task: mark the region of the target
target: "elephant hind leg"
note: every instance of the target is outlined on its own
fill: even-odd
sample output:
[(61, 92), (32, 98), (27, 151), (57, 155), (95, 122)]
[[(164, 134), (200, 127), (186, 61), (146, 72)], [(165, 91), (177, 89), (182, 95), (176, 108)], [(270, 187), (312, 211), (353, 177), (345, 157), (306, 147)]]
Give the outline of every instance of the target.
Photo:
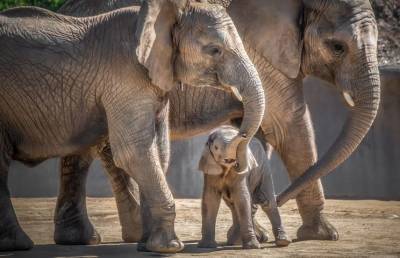
[(0, 208), (0, 251), (25, 250), (33, 248), (33, 242), (26, 234), (22, 229), (19, 224), (14, 210), (10, 198), (10, 193), (7, 184), (8, 173), (11, 156), (11, 147), (5, 139), (4, 134), (0, 136)]
[(54, 237), (55, 244), (62, 244), (67, 245), (78, 244), (87, 245), (98, 244), (101, 242), (101, 238), (91, 222), (88, 216), (86, 208), (86, 180), (89, 167), (92, 161), (92, 156), (88, 153), (80, 155), (72, 155), (61, 158), (61, 169), (60, 181), (60, 191), (58, 196), (54, 219), (55, 226)]

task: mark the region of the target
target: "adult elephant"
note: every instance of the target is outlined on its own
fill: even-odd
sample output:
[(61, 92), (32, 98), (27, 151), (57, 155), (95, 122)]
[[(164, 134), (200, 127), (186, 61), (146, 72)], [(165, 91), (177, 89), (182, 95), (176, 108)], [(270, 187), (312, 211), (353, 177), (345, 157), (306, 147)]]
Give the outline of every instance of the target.
[[(285, 164), (291, 180), (301, 177), (300, 183), (296, 180), (294, 186), (279, 198), (281, 205), (288, 197), (295, 196), (303, 223), (297, 232), (298, 239), (337, 240), (339, 236), (337, 231), (323, 215), (325, 199), (321, 182), (318, 178), (330, 172), (348, 158), (361, 142), (375, 119), (380, 99), (380, 81), (377, 58), (377, 27), (372, 8), (368, 0), (305, 0), (301, 1), (289, 0), (230, 0), (208, 0), (223, 4), (234, 21), (251, 59), (255, 64), (263, 83), (269, 108), (261, 125), (261, 134), (265, 141), (270, 143), (279, 154)], [(181, 139), (207, 132), (220, 125), (233, 123), (243, 115), (241, 104), (233, 95), (216, 90), (184, 88), (170, 91), (170, 113), (171, 139)], [(302, 79), (308, 75), (313, 75), (331, 83), (344, 98), (350, 113), (339, 136), (324, 156), (318, 160), (314, 133), (309, 111), (304, 99)], [(111, 176), (113, 189), (118, 205), (124, 240), (132, 241), (138, 238), (135, 232), (139, 232), (140, 224), (133, 211), (137, 211), (138, 202), (131, 190), (136, 190), (125, 178), (124, 174), (112, 163), (111, 154), (106, 146), (99, 154)], [(62, 159), (76, 172), (68, 174), (68, 180), (62, 180), (63, 189), (67, 183), (79, 180), (86, 175), (91, 158), (86, 159), (85, 166), (78, 165), (84, 158), (75, 156)], [(84, 15), (86, 0), (69, 0), (70, 6), (81, 6), (77, 14)], [(75, 198), (71, 193), (63, 192), (63, 201), (72, 199), (76, 203), (83, 203), (85, 198)], [(80, 221), (88, 221), (85, 210), (79, 207), (74, 214), (85, 214), (73, 217)], [(104, 0), (109, 7), (114, 1)], [(63, 210), (59, 208), (57, 214), (63, 214)], [(71, 172), (68, 166), (61, 169)], [(129, 1), (125, 4), (130, 4), (137, 1)]]
[[(61, 15), (39, 8), (30, 7), (10, 9), (0, 13), (0, 238), (0, 251), (32, 248), (32, 242), (19, 225), (11, 202), (7, 184), (8, 167), (12, 159), (33, 165), (52, 157), (85, 152), (108, 136), (115, 163), (135, 179), (149, 206), (151, 229), (143, 240), (148, 250), (159, 252), (176, 252), (183, 249), (183, 245), (174, 232), (175, 206), (173, 197), (166, 182), (163, 163), (167, 163), (169, 154), (169, 133), (168, 128), (169, 104), (167, 93), (177, 84), (201, 87), (209, 86), (239, 93), (243, 100), (244, 116), (240, 132), (229, 145), (237, 161), (237, 172), (247, 170), (247, 145), (260, 126), (265, 108), (264, 92), (257, 72), (249, 58), (233, 23), (223, 7), (206, 3), (176, 0), (150, 0), (142, 3), (140, 11), (135, 8), (126, 8), (94, 17), (78, 18)], [(63, 235), (74, 235), (75, 231), (63, 231)], [(80, 186), (71, 184), (71, 191)], [(66, 222), (75, 218), (65, 217)]]

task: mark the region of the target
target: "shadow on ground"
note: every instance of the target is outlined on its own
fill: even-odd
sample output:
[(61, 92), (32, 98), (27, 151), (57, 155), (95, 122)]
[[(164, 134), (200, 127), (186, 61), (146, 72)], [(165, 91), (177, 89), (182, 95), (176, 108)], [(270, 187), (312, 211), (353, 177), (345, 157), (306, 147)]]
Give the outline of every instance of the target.
[[(42, 258), (81, 257), (90, 258), (94, 257), (98, 258), (113, 257), (117, 258), (146, 257), (169, 257), (176, 256), (176, 254), (172, 254), (168, 255), (149, 252), (139, 252), (136, 250), (137, 244), (117, 243), (105, 243), (100, 245), (87, 246), (81, 245), (57, 245), (53, 244), (39, 245), (35, 245), (33, 249), (26, 251), (6, 252), (0, 253), (0, 258), (7, 257), (29, 258), (38, 257)], [(185, 245), (185, 248), (178, 256), (186, 254), (217, 254), (221, 251), (229, 251), (242, 250), (240, 246), (220, 246), (217, 248), (197, 248), (197, 241), (184, 241)], [(262, 249), (269, 248), (270, 247), (265, 247)]]

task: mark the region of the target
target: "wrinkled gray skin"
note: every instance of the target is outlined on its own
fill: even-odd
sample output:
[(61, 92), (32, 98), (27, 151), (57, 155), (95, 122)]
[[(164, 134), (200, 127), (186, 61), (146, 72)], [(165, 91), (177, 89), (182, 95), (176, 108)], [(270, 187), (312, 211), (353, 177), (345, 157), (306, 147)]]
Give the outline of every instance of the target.
[(265, 154), (265, 149), (259, 140), (253, 139), (250, 143), (248, 151), (249, 165), (249, 170), (244, 174), (239, 174), (232, 170), (235, 161), (227, 156), (227, 146), (238, 131), (230, 127), (223, 127), (213, 132), (209, 137), (199, 163), (199, 169), (204, 172), (204, 183), (202, 203), (202, 238), (199, 243), (199, 247), (206, 248), (214, 248), (218, 246), (215, 240), (215, 225), (221, 197), (230, 209), (232, 214), (233, 223), (227, 234), (227, 244), (230, 245), (241, 243), (244, 249), (256, 248), (260, 248), (259, 242), (266, 242), (268, 238), (264, 231), (257, 231), (260, 227), (254, 228), (253, 221), (257, 206), (260, 205), (270, 219), (275, 239), (276, 246), (286, 246), (290, 244), (290, 240), (284, 229), (276, 202), (270, 165), (270, 160)]
[[(351, 155), (368, 131), (376, 115), (380, 99), (380, 82), (377, 59), (377, 29), (373, 11), (368, 0), (305, 0), (301, 1), (287, 0), (233, 0), (227, 10), (236, 25), (249, 55), (255, 64), (262, 80), (268, 106), (261, 128), (262, 139), (270, 143), (280, 156), (288, 171), (290, 179), (294, 180), (307, 172), (308, 177), (314, 179), (333, 170)], [(176, 89), (170, 92), (170, 123), (172, 139), (181, 139), (207, 132), (220, 125), (233, 123), (242, 117), (242, 105), (231, 94), (212, 89), (185, 88), (183, 91)], [(349, 115), (341, 133), (327, 153), (318, 160), (313, 127), (308, 109), (304, 99), (302, 79), (308, 75), (313, 75), (330, 82), (340, 95), (346, 92), (348, 102), (354, 106), (346, 105), (349, 109)], [(294, 190), (303, 189), (296, 197), (303, 224), (296, 233), (299, 240), (319, 239), (324, 240), (337, 240), (339, 236), (337, 231), (323, 215), (325, 199), (320, 180), (305, 180)], [(120, 194), (116, 195), (117, 203), (124, 203), (124, 211), (136, 209), (138, 204), (131, 193), (122, 196), (130, 199), (118, 199)], [(136, 221), (133, 214), (123, 216), (122, 228), (132, 226)], [(121, 180), (113, 183), (114, 193), (129, 188)], [(87, 169), (69, 175), (79, 181), (82, 174), (86, 176)], [(281, 204), (290, 196), (294, 196), (292, 191), (279, 199)], [(77, 7), (88, 0), (71, 0)], [(228, 5), (230, 0), (212, 0)], [(108, 0), (101, 0), (102, 4), (109, 1), (111, 9), (113, 3)], [(127, 1), (128, 5), (136, 1)], [(141, 228), (138, 223), (135, 228)]]
[[(234, 88), (242, 96), (245, 113), (239, 137), (240, 145), (230, 146), (231, 151), (237, 150), (237, 160), (246, 169), (245, 153), (240, 153), (260, 126), (265, 106), (263, 89), (256, 70), (246, 53), (234, 25), (222, 6), (184, 1), (150, 0), (143, 3), (139, 12), (134, 8), (126, 8), (102, 15), (85, 18), (75, 18), (56, 14), (40, 8), (16, 8), (0, 13), (0, 149), (0, 250), (18, 250), (32, 248), (32, 242), (19, 225), (9, 197), (7, 185), (7, 175), (11, 158), (32, 165), (51, 157), (71, 155), (86, 155), (88, 149), (101, 147), (100, 143), (108, 136), (114, 163), (136, 181), (149, 207), (151, 227), (144, 241), (148, 250), (159, 252), (176, 252), (183, 249), (183, 244), (177, 237), (174, 230), (175, 210), (174, 200), (165, 179), (165, 167), (169, 154), (168, 110), (169, 106), (167, 94), (178, 82), (199, 87), (209, 86), (230, 91)], [(81, 176), (76, 184), (70, 181), (67, 174), (87, 167), (89, 161), (85, 157), (76, 162), (63, 160), (63, 179), (70, 184), (61, 186), (61, 191), (66, 192), (59, 201), (65, 205), (57, 206), (63, 217), (56, 216), (56, 240), (62, 243), (79, 244), (82, 239), (89, 241), (96, 240), (96, 233), (89, 227), (60, 229), (65, 225), (72, 224), (78, 227), (77, 218), (87, 217), (85, 203), (65, 198), (72, 194), (76, 199), (84, 198), (85, 175)], [(88, 220), (81, 223), (90, 224)]]

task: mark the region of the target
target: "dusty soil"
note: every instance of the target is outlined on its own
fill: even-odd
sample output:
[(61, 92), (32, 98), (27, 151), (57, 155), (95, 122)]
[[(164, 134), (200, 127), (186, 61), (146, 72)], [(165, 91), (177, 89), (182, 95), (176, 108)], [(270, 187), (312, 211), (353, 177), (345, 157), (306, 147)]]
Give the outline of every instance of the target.
[[(184, 252), (173, 256), (178, 257), (283, 257), (294, 256), (298, 257), (343, 256), (349, 257), (370, 256), (385, 256), (400, 257), (400, 202), (376, 201), (356, 201), (328, 200), (326, 207), (327, 216), (340, 232), (340, 240), (335, 242), (329, 241), (314, 241), (296, 242), (285, 248), (275, 248), (272, 242), (264, 243), (261, 250), (241, 250), (239, 246), (232, 247), (222, 246), (217, 249), (200, 249), (196, 247), (197, 241), (200, 237), (201, 220), (200, 211), (200, 199), (178, 199), (177, 204), (177, 218), (176, 229), (179, 236), (186, 244)], [(121, 243), (120, 228), (114, 201), (110, 198), (88, 198), (88, 208), (90, 216), (103, 238), (104, 244), (96, 246), (56, 246), (52, 240), (53, 228), (52, 218), (56, 200), (52, 198), (44, 199), (17, 199), (13, 200), (20, 223), (36, 244), (32, 251), (0, 253), (0, 257), (123, 257), (138, 257), (161, 256), (153, 253), (136, 253), (136, 244), (127, 244)], [(295, 238), (295, 232), (301, 221), (295, 204), (292, 200), (280, 210), (290, 236)], [(230, 225), (231, 219), (229, 212), (225, 205), (221, 205), (217, 226), (217, 240), (222, 245), (224, 245), (226, 232)], [(257, 215), (262, 224), (269, 228), (269, 222), (260, 211)]]

